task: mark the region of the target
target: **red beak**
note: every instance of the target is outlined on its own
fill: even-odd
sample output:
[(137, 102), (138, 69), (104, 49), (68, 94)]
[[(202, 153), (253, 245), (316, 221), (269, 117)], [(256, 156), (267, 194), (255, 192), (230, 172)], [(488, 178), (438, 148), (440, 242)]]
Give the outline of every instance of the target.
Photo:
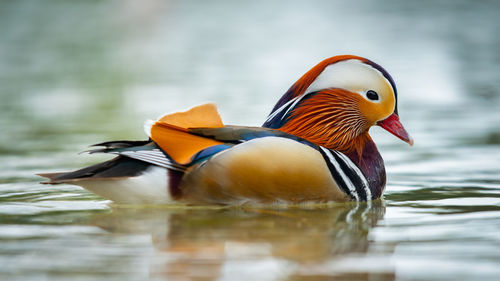
[(394, 113), (387, 118), (381, 121), (377, 122), (377, 124), (389, 132), (406, 142), (411, 146), (412, 146), (414, 142), (412, 138), (405, 129), (399, 120), (399, 116)]

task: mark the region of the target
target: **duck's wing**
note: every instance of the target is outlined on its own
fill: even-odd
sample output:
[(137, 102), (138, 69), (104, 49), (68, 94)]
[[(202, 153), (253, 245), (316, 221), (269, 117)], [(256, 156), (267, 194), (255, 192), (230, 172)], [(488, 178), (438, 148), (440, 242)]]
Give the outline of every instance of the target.
[(291, 137), (291, 135), (285, 133), (277, 130), (259, 127), (238, 126), (230, 125), (226, 125), (225, 127), (215, 128), (188, 128), (190, 133), (208, 138), (211, 138), (218, 141), (234, 143), (238, 143), (256, 138), (259, 138), (269, 136), (276, 136)]
[(306, 140), (296, 136), (274, 129), (259, 127), (237, 126), (232, 125), (228, 125), (220, 128), (190, 128), (189, 131), (190, 133), (223, 142), (230, 143), (239, 143), (247, 141), (254, 139), (266, 137), (278, 137), (290, 139), (305, 144), (314, 148), (317, 148), (317, 146)]
[(189, 166), (202, 160), (204, 160), (217, 153), (232, 147), (235, 145), (259, 138), (272, 137), (286, 138), (316, 148), (317, 146), (301, 138), (273, 129), (258, 127), (234, 126), (227, 126), (215, 128), (181, 128), (168, 124), (156, 124), (152, 127), (152, 138), (158, 145), (174, 162), (184, 166)]
[[(158, 166), (181, 172), (186, 171), (186, 166), (175, 163), (169, 155), (165, 153), (152, 141), (112, 141), (93, 145), (94, 146), (103, 146), (103, 148), (92, 149), (85, 152), (92, 154), (95, 153), (103, 153), (119, 155), (138, 160)], [(144, 144), (142, 145), (134, 146), (134, 144)]]

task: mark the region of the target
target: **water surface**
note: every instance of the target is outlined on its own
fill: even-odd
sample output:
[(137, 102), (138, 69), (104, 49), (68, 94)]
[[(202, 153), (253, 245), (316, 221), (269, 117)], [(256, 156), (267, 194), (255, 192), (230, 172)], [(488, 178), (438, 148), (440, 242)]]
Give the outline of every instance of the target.
[[(0, 6), (0, 255), (0, 280), (424, 280), (496, 280), (500, 274), (500, 106), (499, 5), (497, 1), (328, 1), (287, 2), (181, 1), (51, 1), (1, 1)], [(389, 179), (384, 199), (368, 203), (277, 209), (227, 208), (188, 208), (115, 205), (76, 186), (41, 186), (35, 173), (69, 170), (108, 159), (104, 156), (76, 155), (90, 144), (113, 139), (143, 139), (142, 123), (146, 119), (208, 101), (216, 102), (227, 124), (260, 125), (280, 95), (309, 68), (323, 58), (348, 52), (368, 57), (388, 68), (398, 84), (401, 119), (417, 143), (411, 148), (376, 127), (371, 132), (385, 160)]]

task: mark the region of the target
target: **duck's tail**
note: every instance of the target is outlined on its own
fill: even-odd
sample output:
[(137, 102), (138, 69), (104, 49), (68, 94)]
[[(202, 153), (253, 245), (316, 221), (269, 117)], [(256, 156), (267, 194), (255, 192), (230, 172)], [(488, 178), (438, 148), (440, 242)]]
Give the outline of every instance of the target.
[(128, 157), (119, 156), (114, 159), (78, 170), (64, 173), (50, 173), (38, 174), (41, 176), (50, 179), (42, 184), (71, 184), (80, 186), (92, 192), (116, 203), (135, 204), (159, 204), (173, 202), (180, 194), (180, 190), (178, 190), (178, 183), (182, 177), (183, 172), (176, 171), (167, 169)]

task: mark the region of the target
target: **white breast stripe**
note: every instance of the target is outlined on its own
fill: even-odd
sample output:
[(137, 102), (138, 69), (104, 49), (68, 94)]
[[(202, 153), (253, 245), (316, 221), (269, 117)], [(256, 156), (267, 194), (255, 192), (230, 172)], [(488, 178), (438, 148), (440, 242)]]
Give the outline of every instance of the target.
[(352, 170), (356, 173), (361, 180), (364, 189), (367, 197), (367, 201), (371, 200), (372, 198), (371, 191), (369, 187), (369, 185), (365, 177), (359, 168), (353, 163), (351, 159), (344, 154), (336, 151), (334, 151)]
[(328, 157), (329, 160), (343, 179), (352, 195), (355, 197), (356, 201), (359, 201), (359, 196), (353, 184), (350, 180), (346, 175), (329, 150), (325, 148), (320, 146), (320, 147)]
[(372, 85), (371, 89), (379, 93), (387, 86), (392, 87), (391, 83), (388, 80), (380, 71), (372, 66), (357, 59), (350, 59), (328, 65), (315, 79), (309, 86), (304, 93), (314, 92), (334, 87), (344, 89), (348, 91), (360, 94), (366, 98), (364, 94), (365, 90), (367, 90), (364, 85)]

